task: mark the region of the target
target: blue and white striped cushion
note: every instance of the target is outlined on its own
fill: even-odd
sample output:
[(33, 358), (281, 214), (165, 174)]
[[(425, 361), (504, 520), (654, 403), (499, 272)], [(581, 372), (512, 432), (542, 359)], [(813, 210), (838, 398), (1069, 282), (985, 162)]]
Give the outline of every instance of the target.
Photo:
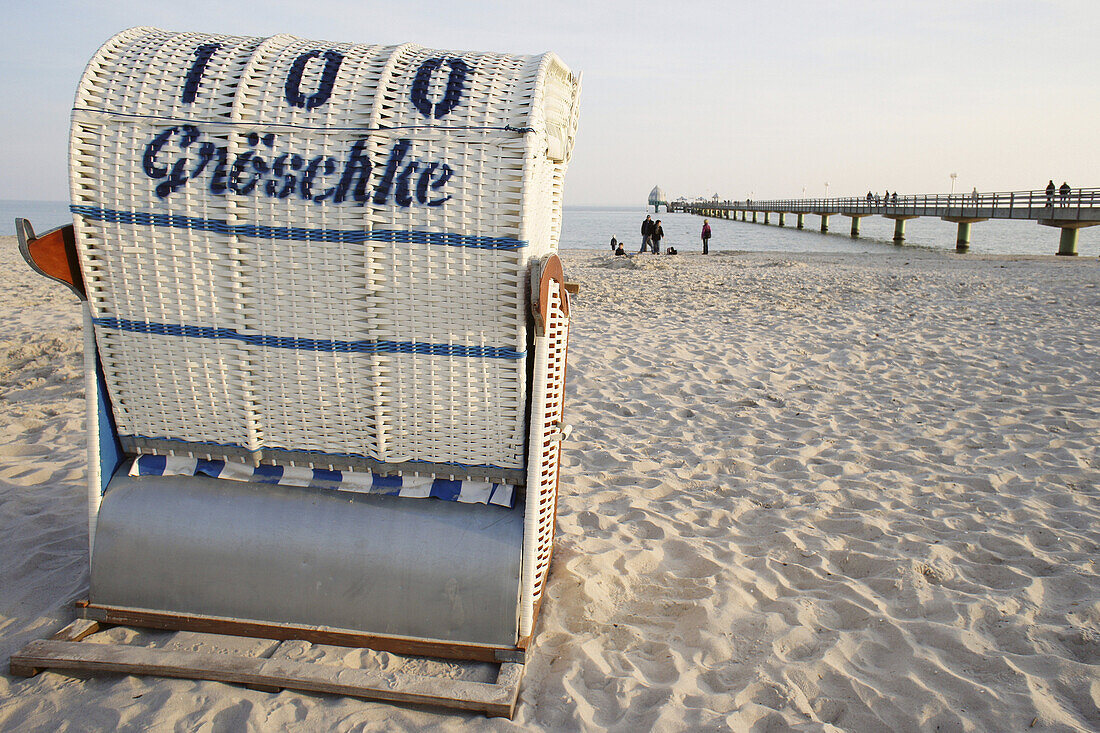
[(129, 476), (193, 476), (202, 475), (224, 479), (291, 486), (330, 489), (416, 498), (432, 497), (448, 501), (489, 504), (512, 508), (513, 504), (514, 486), (475, 480), (450, 480), (420, 476), (381, 476), (370, 473), (266, 465), (256, 466), (218, 460), (214, 461), (174, 456), (141, 455), (131, 464)]

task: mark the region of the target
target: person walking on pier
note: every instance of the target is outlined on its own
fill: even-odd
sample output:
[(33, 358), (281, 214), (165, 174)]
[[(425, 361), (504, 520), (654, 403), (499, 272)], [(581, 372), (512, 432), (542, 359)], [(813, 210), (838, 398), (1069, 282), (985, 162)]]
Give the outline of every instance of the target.
[(664, 235), (663, 229), (661, 225), (661, 220), (656, 220), (652, 227), (651, 238), (653, 254), (660, 254), (660, 242)]
[(711, 228), (707, 220), (704, 220), (701, 233), (703, 255), (709, 254), (708, 248), (709, 240), (711, 237)]
[(1069, 200), (1071, 192), (1071, 188), (1065, 180), (1058, 189), (1061, 201), (1062, 206), (1068, 205)]
[(1052, 179), (1050, 179), (1045, 190), (1046, 194), (1047, 202), (1047, 206), (1053, 207), (1054, 203), (1054, 197), (1056, 189)]
[(643, 239), (642, 246), (638, 253), (645, 253), (652, 245), (652, 236), (655, 225), (651, 218), (651, 216), (647, 215), (641, 226), (641, 232)]

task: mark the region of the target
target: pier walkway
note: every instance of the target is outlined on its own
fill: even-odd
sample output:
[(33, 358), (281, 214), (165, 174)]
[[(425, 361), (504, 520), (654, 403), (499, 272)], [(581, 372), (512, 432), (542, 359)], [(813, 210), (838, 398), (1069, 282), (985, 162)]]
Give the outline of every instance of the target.
[(712, 201), (675, 201), (664, 204), (669, 212), (683, 212), (718, 218), (758, 221), (758, 216), (763, 213), (763, 223), (768, 224), (772, 215), (778, 216), (778, 225), (783, 226), (787, 215), (797, 216), (796, 228), (804, 229), (804, 217), (808, 214), (820, 217), (820, 230), (827, 233), (829, 216), (840, 215), (851, 218), (851, 236), (859, 236), (860, 218), (876, 215), (895, 221), (894, 241), (904, 241), (905, 221), (920, 217), (935, 217), (958, 224), (956, 247), (959, 252), (969, 250), (971, 224), (991, 219), (1030, 220), (1042, 225), (1061, 229), (1058, 255), (1077, 255), (1077, 229), (1100, 224), (1100, 188), (1077, 188), (1064, 195), (1056, 192), (1052, 197), (1044, 190), (967, 194), (891, 195), (888, 201), (880, 196), (781, 200)]

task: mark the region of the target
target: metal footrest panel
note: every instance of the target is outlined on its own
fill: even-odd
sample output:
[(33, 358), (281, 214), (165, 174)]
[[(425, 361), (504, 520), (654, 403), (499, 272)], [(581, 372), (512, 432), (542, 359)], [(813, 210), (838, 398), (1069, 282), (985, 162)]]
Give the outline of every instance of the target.
[(515, 645), (522, 536), (522, 511), (481, 505), (305, 489), (195, 477), (134, 477), (115, 475), (100, 508), (91, 573), (91, 603), (270, 622), (327, 626), (371, 633), (480, 644)]

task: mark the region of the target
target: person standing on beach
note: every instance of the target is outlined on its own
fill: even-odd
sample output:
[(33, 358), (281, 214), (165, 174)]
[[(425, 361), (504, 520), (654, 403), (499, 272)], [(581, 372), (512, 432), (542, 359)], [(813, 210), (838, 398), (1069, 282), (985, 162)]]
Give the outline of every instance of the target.
[(644, 253), (652, 244), (652, 236), (654, 228), (654, 223), (649, 215), (647, 215), (641, 226), (641, 233), (643, 237), (642, 246), (638, 253)]
[(704, 220), (701, 233), (702, 245), (703, 253), (704, 255), (708, 254), (708, 248), (709, 240), (711, 237), (711, 228), (707, 220)]
[(657, 220), (653, 225), (651, 236), (652, 250), (654, 254), (660, 254), (660, 242), (664, 235), (663, 229), (661, 225), (661, 220)]
[(1047, 206), (1053, 206), (1054, 202), (1054, 197), (1056, 189), (1052, 179), (1050, 179), (1047, 186), (1045, 190), (1046, 194), (1047, 202)]
[(618, 241), (614, 234), (611, 238), (610, 245), (612, 252), (616, 251), (618, 247)]
[(1064, 206), (1068, 205), (1069, 198), (1072, 190), (1068, 183), (1064, 181), (1058, 189), (1062, 205)]

